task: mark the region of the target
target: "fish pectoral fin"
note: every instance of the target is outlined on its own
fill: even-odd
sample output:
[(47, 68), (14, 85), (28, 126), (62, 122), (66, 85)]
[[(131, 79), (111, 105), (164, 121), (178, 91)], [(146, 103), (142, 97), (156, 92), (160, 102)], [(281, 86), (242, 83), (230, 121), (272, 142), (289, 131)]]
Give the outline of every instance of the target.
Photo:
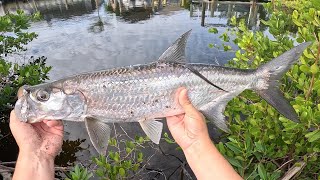
[(86, 118), (85, 119), (85, 123), (87, 131), (89, 135), (91, 141), (93, 145), (99, 154), (105, 155), (108, 144), (108, 141), (110, 137), (111, 128), (110, 130), (110, 126), (102, 122), (97, 119), (89, 117), (88, 117)]
[(142, 128), (145, 133), (151, 140), (153, 142), (156, 144), (159, 144), (163, 127), (163, 123), (156, 121), (152, 119), (153, 120), (147, 120), (139, 121), (140, 124)]
[(186, 63), (185, 56), (185, 51), (187, 40), (191, 32), (191, 30), (189, 30), (181, 36), (158, 58), (159, 63), (160, 62), (176, 62), (185, 64)]

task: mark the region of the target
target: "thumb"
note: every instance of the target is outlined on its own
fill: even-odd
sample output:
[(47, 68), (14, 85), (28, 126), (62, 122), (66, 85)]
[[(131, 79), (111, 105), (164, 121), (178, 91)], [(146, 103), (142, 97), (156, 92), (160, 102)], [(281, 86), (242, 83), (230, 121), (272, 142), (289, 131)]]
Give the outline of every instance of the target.
[(188, 94), (186, 89), (185, 89), (181, 90), (181, 91), (179, 95), (179, 104), (181, 105), (185, 112), (187, 116), (191, 117), (192, 118), (202, 118), (202, 114), (194, 107), (188, 97)]

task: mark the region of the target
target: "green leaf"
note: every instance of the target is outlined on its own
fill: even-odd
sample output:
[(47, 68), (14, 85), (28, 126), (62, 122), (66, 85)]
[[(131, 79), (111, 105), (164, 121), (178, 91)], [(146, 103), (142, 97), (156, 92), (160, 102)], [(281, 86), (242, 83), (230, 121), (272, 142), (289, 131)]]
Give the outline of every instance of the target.
[(98, 169), (94, 172), (100, 177), (104, 177), (105, 176), (103, 170), (99, 168), (100, 169)]
[(75, 168), (74, 173), (75, 171), (75, 174), (79, 175), (80, 173), (80, 169), (78, 165), (76, 165)]
[(304, 39), (300, 37), (299, 37), (295, 40), (299, 43), (303, 43), (304, 41)]
[(120, 176), (125, 177), (126, 176), (126, 172), (123, 168), (119, 168), (119, 172)]
[(225, 45), (223, 44), (224, 51), (228, 51), (232, 49), (231, 46), (227, 45)]
[(211, 33), (217, 34), (218, 32), (217, 28), (212, 27), (210, 28), (209, 28), (208, 32)]
[(302, 27), (303, 26), (301, 22), (296, 19), (292, 19), (292, 20), (297, 26)]
[(134, 164), (132, 168), (134, 170), (132, 171), (136, 171), (140, 168), (140, 164), (138, 163), (136, 164)]
[(138, 141), (140, 144), (144, 142), (144, 141), (143, 137), (139, 137), (139, 140)]
[(117, 162), (121, 161), (120, 160), (120, 156), (118, 152), (116, 152), (114, 157), (113, 160), (115, 160)]
[(126, 153), (130, 153), (132, 150), (132, 149), (127, 147), (126, 149)]
[(296, 10), (294, 10), (292, 16), (294, 19), (297, 19), (299, 15), (298, 11)]
[(229, 162), (231, 164), (236, 167), (241, 168), (243, 168), (240, 162), (238, 162), (240, 161), (236, 159), (231, 157), (227, 157), (227, 159)]
[(319, 68), (317, 64), (314, 63), (310, 68), (311, 73), (314, 74), (315, 74), (319, 72)]
[(171, 139), (167, 133), (164, 133), (164, 138), (167, 143), (171, 144), (175, 144), (176, 142), (172, 139)]
[(303, 72), (306, 73), (308, 73), (310, 70), (309, 66), (305, 65), (301, 65), (299, 69)]
[[(226, 150), (224, 147), (223, 143), (221, 142), (219, 142), (218, 145), (218, 150), (223, 154), (225, 154)], [(319, 106), (320, 108), (320, 105)]]
[(313, 54), (309, 53), (309, 52), (310, 51), (306, 50), (304, 51), (303, 52), (303, 53), (306, 57), (310, 59), (314, 59), (315, 58)]
[(306, 139), (307, 137), (309, 142), (313, 142), (319, 139), (320, 137), (320, 130), (315, 130), (315, 131), (307, 133), (307, 134), (305, 135)]
[(238, 154), (242, 153), (242, 152), (241, 148), (240, 148), (234, 144), (230, 142), (229, 142), (225, 144), (227, 147), (235, 153)]
[(258, 173), (261, 179), (263, 180), (267, 179), (267, 173), (263, 164), (259, 163), (258, 166)]

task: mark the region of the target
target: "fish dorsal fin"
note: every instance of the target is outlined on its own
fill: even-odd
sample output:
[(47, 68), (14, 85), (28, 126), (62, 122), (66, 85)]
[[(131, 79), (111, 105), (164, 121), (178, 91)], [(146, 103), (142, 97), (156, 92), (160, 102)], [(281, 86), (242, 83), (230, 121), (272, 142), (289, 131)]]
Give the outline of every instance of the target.
[(191, 30), (189, 30), (177, 39), (159, 58), (158, 61), (161, 62), (171, 62), (186, 63), (185, 56), (185, 49), (187, 42), (187, 40), (191, 32)]
[(98, 152), (100, 154), (104, 155), (106, 154), (106, 150), (108, 145), (108, 141), (110, 137), (110, 133), (111, 131), (109, 125), (106, 124), (94, 118), (88, 117), (86, 118), (85, 119), (85, 125), (91, 141), (93, 145)]
[(151, 120), (147, 120), (139, 121), (140, 124), (143, 130), (150, 139), (150, 140), (156, 144), (160, 144), (159, 143), (161, 136), (163, 125), (161, 122), (156, 121), (152, 119)]

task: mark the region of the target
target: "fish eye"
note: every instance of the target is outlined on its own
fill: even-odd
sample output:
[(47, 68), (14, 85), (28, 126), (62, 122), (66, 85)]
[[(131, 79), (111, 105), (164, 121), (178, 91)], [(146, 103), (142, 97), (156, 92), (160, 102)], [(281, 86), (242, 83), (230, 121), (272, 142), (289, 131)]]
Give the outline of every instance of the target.
[(50, 96), (48, 92), (44, 90), (39, 90), (36, 95), (37, 99), (40, 101), (47, 101), (48, 100)]

